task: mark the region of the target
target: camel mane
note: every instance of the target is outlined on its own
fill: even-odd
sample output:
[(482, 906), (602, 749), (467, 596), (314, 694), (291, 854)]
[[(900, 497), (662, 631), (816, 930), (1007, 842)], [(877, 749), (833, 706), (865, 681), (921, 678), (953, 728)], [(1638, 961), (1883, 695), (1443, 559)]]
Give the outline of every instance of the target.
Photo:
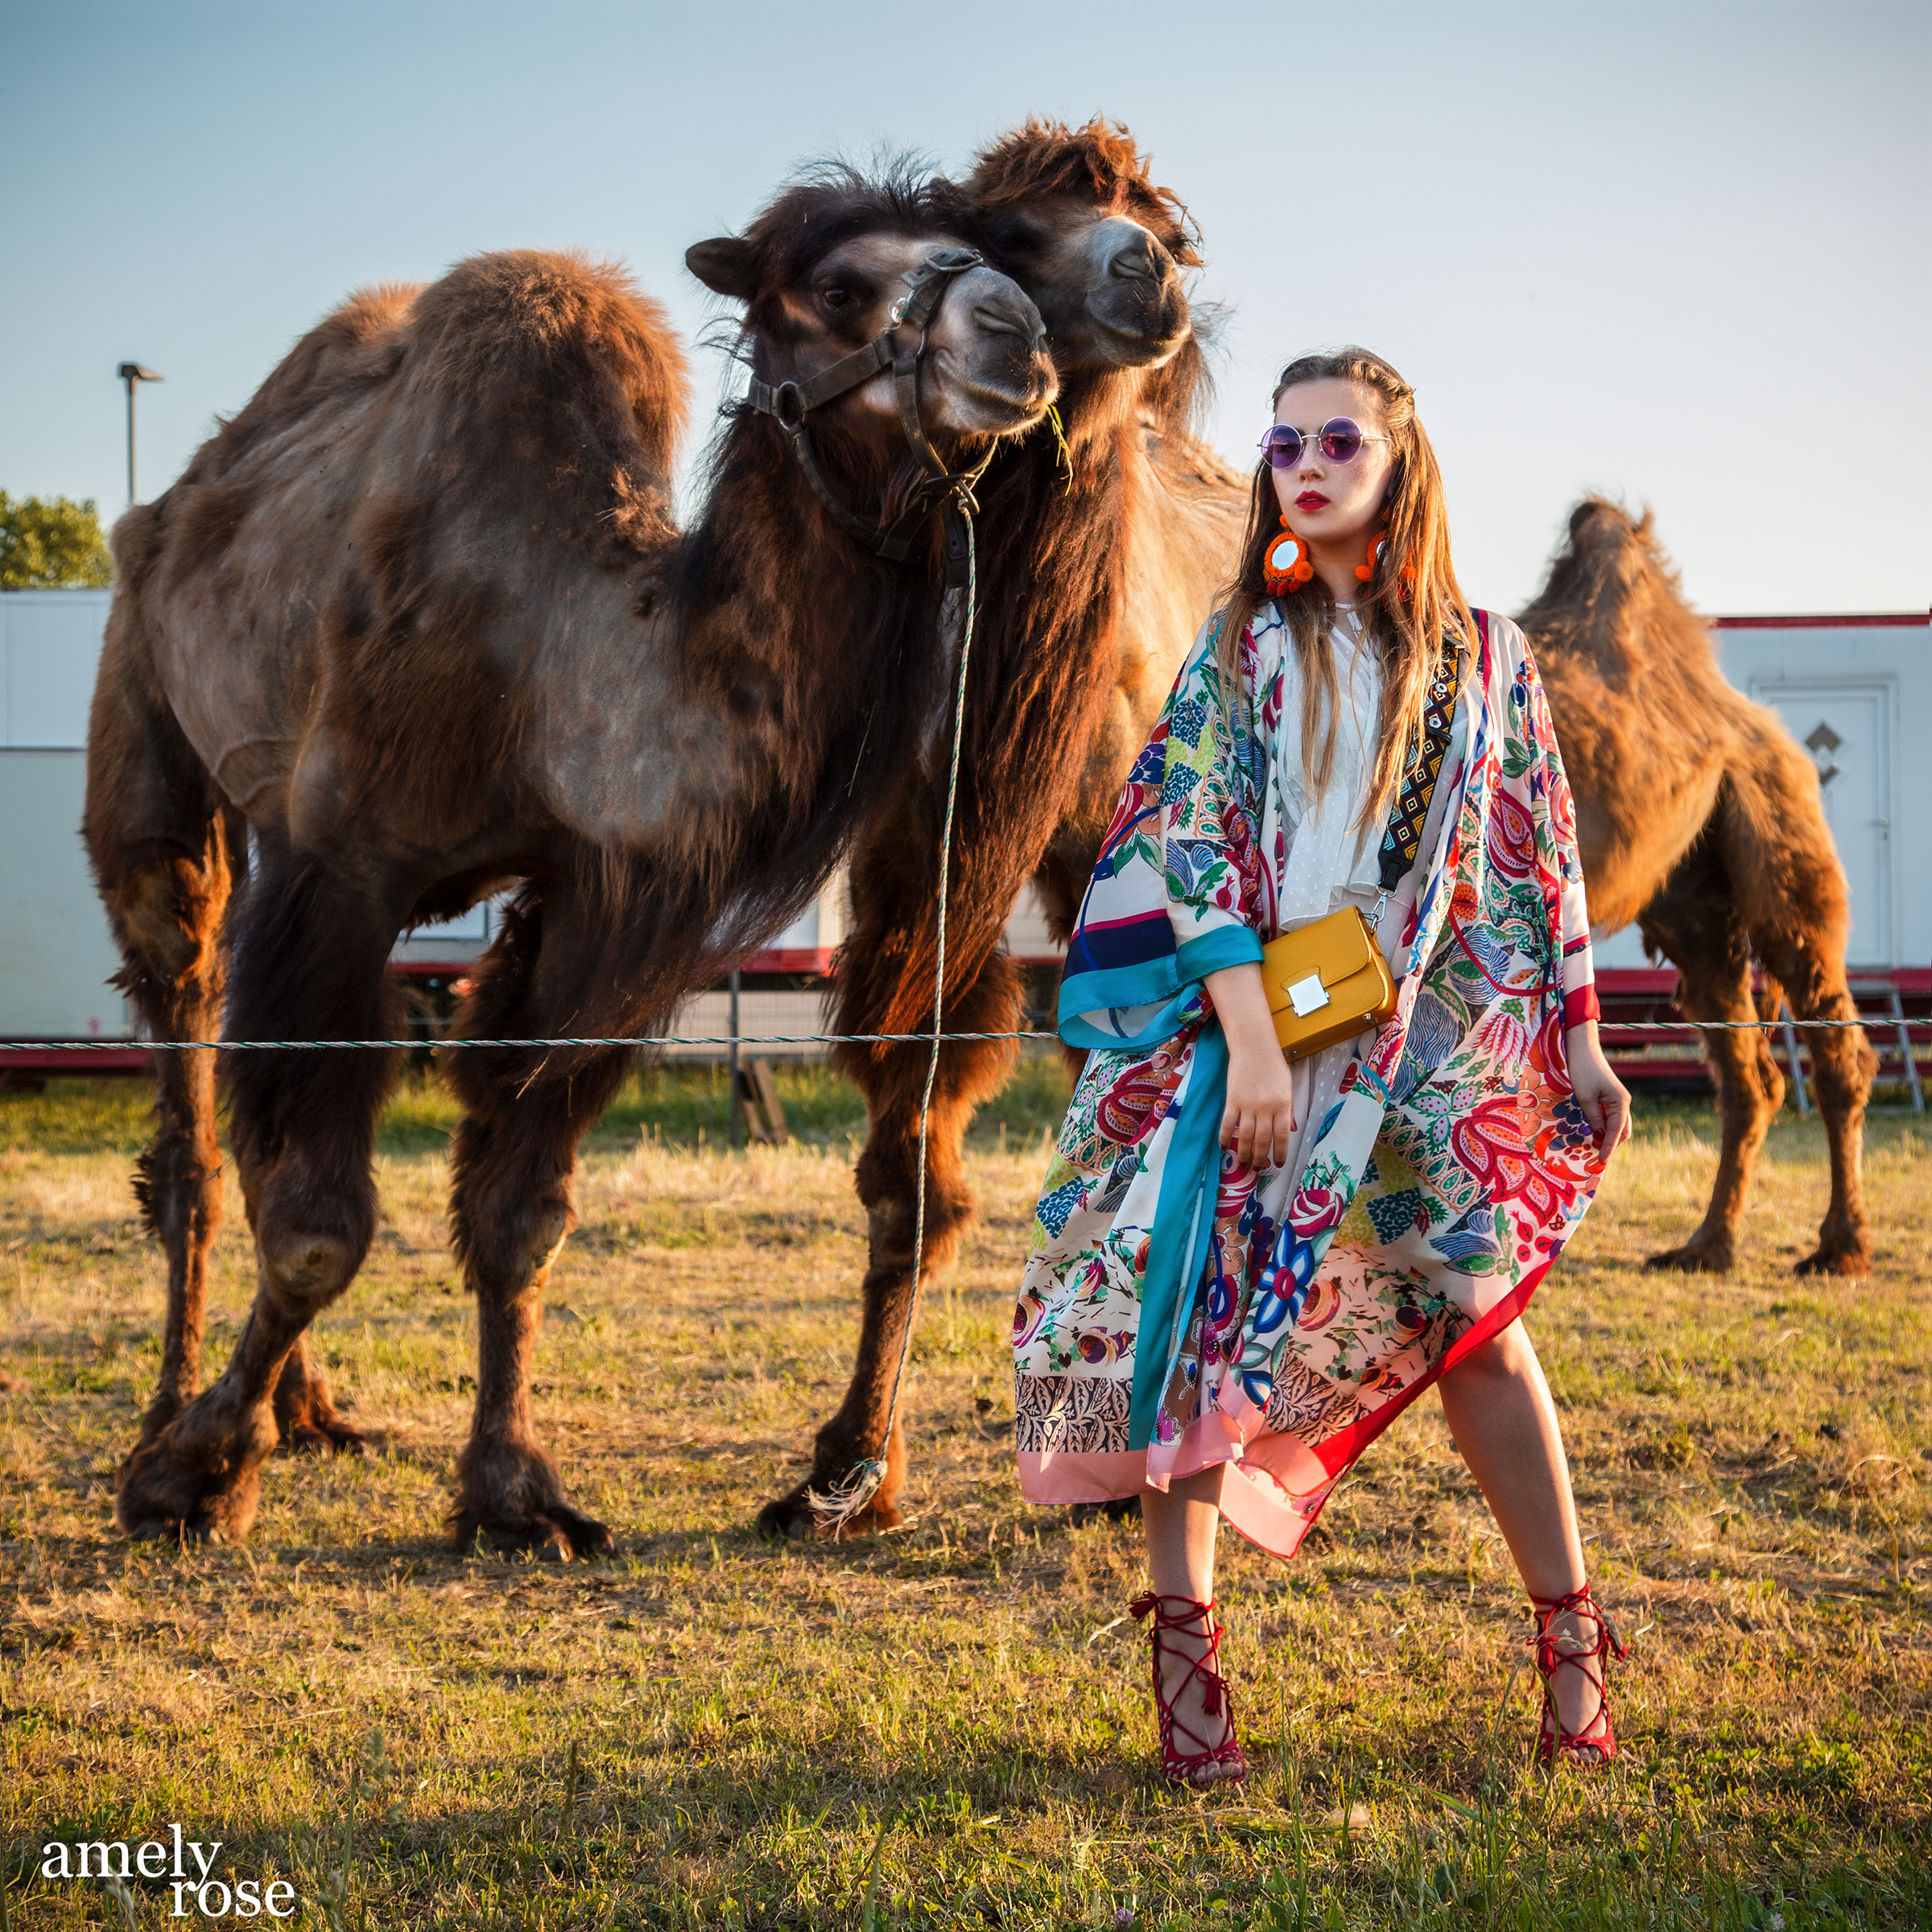
[(1059, 121), (1034, 117), (985, 150), (964, 186), (968, 196), (988, 213), (1052, 196), (1070, 195), (1092, 200), (1102, 212), (1128, 215), (1149, 228), (1183, 266), (1201, 265), (1189, 209), (1173, 191), (1151, 180), (1151, 157), (1143, 155), (1127, 130), (1097, 115), (1078, 129)]
[[(756, 262), (759, 283), (764, 289), (797, 286), (828, 253), (852, 237), (865, 233), (922, 234), (940, 224), (930, 185), (911, 157), (894, 154), (884, 158), (877, 175), (866, 175), (849, 163), (830, 158), (813, 162), (797, 171), (766, 208), (747, 225), (740, 238)], [(770, 327), (776, 316), (769, 303), (745, 317), (750, 327)]]

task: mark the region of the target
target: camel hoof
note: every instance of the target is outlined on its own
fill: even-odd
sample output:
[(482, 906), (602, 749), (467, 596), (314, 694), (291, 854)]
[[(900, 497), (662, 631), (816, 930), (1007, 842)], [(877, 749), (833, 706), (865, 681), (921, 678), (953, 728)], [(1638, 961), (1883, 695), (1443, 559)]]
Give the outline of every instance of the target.
[(1730, 1273), (1734, 1262), (1730, 1250), (1707, 1248), (1694, 1241), (1681, 1247), (1649, 1257), (1645, 1264), (1646, 1269), (1724, 1275)]
[(299, 1420), (284, 1429), (281, 1446), (287, 1453), (307, 1455), (342, 1454), (356, 1458), (365, 1458), (373, 1453), (374, 1445), (370, 1439), (334, 1414), (324, 1421)]
[(510, 1521), (478, 1510), (460, 1510), (456, 1519), (456, 1547), (459, 1554), (535, 1554), (541, 1561), (563, 1563), (606, 1555), (614, 1551), (615, 1539), (606, 1525), (559, 1501), (552, 1501), (541, 1512)]
[(1071, 1527), (1080, 1528), (1103, 1521), (1116, 1523), (1141, 1520), (1142, 1511), (1140, 1496), (1135, 1496), (1098, 1502), (1083, 1503), (1069, 1505), (1068, 1519)]
[(259, 1468), (238, 1468), (226, 1459), (213, 1469), (202, 1468), (177, 1452), (171, 1430), (136, 1449), (122, 1466), (117, 1483), (114, 1515), (123, 1532), (138, 1540), (188, 1543), (238, 1544), (247, 1538), (260, 1503)]
[(755, 1531), (765, 1536), (793, 1540), (844, 1538), (880, 1533), (898, 1526), (903, 1520), (893, 1497), (876, 1492), (861, 1511), (839, 1523), (813, 1505), (814, 1484), (809, 1480), (784, 1496), (762, 1506), (754, 1522)]
[(1868, 1248), (1840, 1249), (1823, 1246), (1797, 1263), (1794, 1272), (1799, 1276), (1824, 1275), (1854, 1278), (1870, 1276), (1872, 1271), (1872, 1261)]
[(801, 1484), (786, 1495), (766, 1503), (759, 1511), (753, 1524), (756, 1532), (763, 1536), (790, 1540), (805, 1540), (815, 1534), (815, 1517), (809, 1502), (809, 1484)]

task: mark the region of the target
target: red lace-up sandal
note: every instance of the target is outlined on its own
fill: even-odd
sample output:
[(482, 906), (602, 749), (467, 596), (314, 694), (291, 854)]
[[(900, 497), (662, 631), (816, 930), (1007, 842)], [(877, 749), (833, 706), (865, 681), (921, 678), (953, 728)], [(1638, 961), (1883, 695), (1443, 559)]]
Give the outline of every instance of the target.
[[(1138, 1620), (1154, 1615), (1149, 1633), (1154, 1693), (1158, 1722), (1162, 1770), (1170, 1783), (1198, 1788), (1239, 1782), (1247, 1777), (1248, 1768), (1236, 1736), (1232, 1696), (1218, 1665), (1223, 1628), (1214, 1616), (1215, 1604), (1180, 1596), (1162, 1596), (1150, 1591), (1133, 1601), (1129, 1612)], [(1204, 1736), (1175, 1714), (1174, 1701), (1163, 1689), (1162, 1655), (1178, 1656), (1188, 1667), (1182, 1685), (1200, 1680), (1202, 1715), (1211, 1724), (1218, 1717), (1220, 1720), (1219, 1736)], [(1175, 1642), (1163, 1642), (1164, 1634), (1184, 1632), (1205, 1640), (1205, 1654), (1195, 1657)]]
[[(1609, 1664), (1625, 1659), (1627, 1649), (1611, 1620), (1596, 1602), (1587, 1582), (1580, 1588), (1554, 1600), (1531, 1599), (1538, 1628), (1528, 1640), (1544, 1689), (1536, 1761), (1547, 1768), (1565, 1765), (1590, 1770), (1609, 1765), (1617, 1750), (1607, 1691)], [(1565, 1668), (1579, 1672), (1597, 1694), (1597, 1709), (1579, 1731), (1569, 1732), (1561, 1724), (1553, 1690), (1554, 1674)], [(1553, 1627), (1558, 1618), (1572, 1612), (1595, 1624), (1595, 1638), (1556, 1631)]]

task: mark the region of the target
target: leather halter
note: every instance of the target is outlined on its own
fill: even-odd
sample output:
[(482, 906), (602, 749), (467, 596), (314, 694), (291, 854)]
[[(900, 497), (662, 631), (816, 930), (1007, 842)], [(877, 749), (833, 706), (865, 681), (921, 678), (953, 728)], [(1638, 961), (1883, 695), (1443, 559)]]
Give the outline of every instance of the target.
[[(809, 487), (837, 526), (874, 554), (890, 562), (903, 562), (919, 529), (935, 513), (942, 514), (947, 583), (956, 585), (965, 581), (966, 542), (960, 510), (977, 510), (972, 489), (986, 468), (991, 454), (971, 472), (949, 473), (933, 448), (920, 417), (917, 378), (930, 323), (953, 279), (983, 262), (980, 253), (964, 248), (935, 250), (922, 266), (902, 276), (909, 291), (893, 305), (885, 331), (861, 349), (842, 357), (803, 382), (750, 381), (748, 398), (751, 408), (774, 417), (786, 434)], [(890, 368), (894, 374), (899, 419), (908, 444), (928, 473), (914, 488), (906, 506), (890, 524), (873, 525), (837, 500), (819, 468), (808, 427), (809, 414)], [(902, 331), (917, 333), (906, 346), (898, 341)]]

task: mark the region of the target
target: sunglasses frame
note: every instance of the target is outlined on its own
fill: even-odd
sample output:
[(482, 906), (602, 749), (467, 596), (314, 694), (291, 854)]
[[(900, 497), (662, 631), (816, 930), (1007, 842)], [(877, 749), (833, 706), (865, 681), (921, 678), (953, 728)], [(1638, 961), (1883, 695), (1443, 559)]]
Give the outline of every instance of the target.
[[(1389, 442), (1389, 436), (1363, 431), (1352, 419), (1339, 416), (1330, 419), (1311, 436), (1288, 424), (1273, 424), (1258, 445), (1271, 467), (1280, 471), (1294, 468), (1301, 460), (1304, 452), (1312, 444), (1328, 461), (1340, 464), (1351, 464), (1361, 454), (1361, 446), (1372, 442)], [(1329, 436), (1336, 431), (1344, 431), (1356, 437), (1358, 446), (1346, 456), (1335, 454), (1326, 447)], [(1283, 460), (1277, 460), (1275, 436), (1278, 431), (1292, 433), (1297, 440), (1293, 451)]]

